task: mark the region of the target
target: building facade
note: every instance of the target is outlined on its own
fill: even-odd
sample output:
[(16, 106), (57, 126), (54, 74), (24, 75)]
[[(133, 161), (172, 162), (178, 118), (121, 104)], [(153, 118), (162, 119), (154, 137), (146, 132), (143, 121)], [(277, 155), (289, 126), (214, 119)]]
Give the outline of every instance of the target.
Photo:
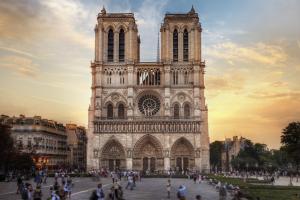
[(140, 62), (140, 40), (137, 25), (133, 13), (109, 13), (103, 8), (98, 15), (95, 30), (95, 60), (91, 63), (92, 77), (92, 93), (88, 117), (88, 146), (87, 165), (88, 169), (97, 169), (104, 167), (112, 170), (117, 168), (139, 170), (162, 171), (171, 169), (180, 170), (188, 170), (209, 171), (209, 165), (208, 109), (205, 102), (204, 89), (204, 72), (205, 64), (202, 60), (201, 53), (201, 26), (198, 15), (193, 8), (186, 14), (167, 13), (161, 26), (160, 31), (161, 46), (160, 59), (155, 62)]
[(52, 120), (43, 119), (39, 116), (29, 117), (25, 117), (23, 114), (18, 117), (12, 117), (1, 115), (0, 120), (2, 124), (11, 125), (11, 134), (14, 140), (15, 147), (21, 152), (30, 154), (32, 157), (35, 164), (37, 168), (48, 167), (49, 169), (56, 168), (63, 165), (67, 165), (67, 157), (68, 153), (66, 129), (64, 125), (56, 122)]
[(231, 162), (239, 153), (245, 147), (245, 143), (246, 139), (242, 137), (234, 136), (232, 139), (228, 138), (225, 139), (222, 152), (221, 155), (221, 159), (222, 171), (232, 171), (232, 166)]
[(67, 142), (69, 150), (69, 163), (73, 169), (84, 170), (82, 171), (86, 170), (86, 161), (87, 141), (86, 131), (85, 127), (79, 126), (75, 124), (66, 124), (67, 138)]

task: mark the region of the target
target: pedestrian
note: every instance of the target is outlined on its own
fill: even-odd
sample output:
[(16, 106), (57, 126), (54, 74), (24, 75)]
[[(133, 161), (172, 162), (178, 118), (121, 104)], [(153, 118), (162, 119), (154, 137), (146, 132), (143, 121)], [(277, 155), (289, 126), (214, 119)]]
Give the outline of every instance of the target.
[(177, 193), (177, 198), (180, 200), (186, 200), (186, 187), (184, 185), (180, 185), (178, 190)]
[(21, 176), (19, 175), (17, 179), (17, 190), (16, 194), (22, 193), (21, 192), (21, 191), (23, 188), (23, 181)]
[(166, 188), (167, 186), (167, 198), (171, 199), (170, 198), (171, 186), (171, 181), (169, 178), (168, 181)]
[(196, 200), (202, 200), (202, 199), (201, 195), (196, 195)]
[(194, 184), (196, 184), (197, 179), (197, 175), (195, 173), (193, 176)]
[(132, 189), (133, 191), (133, 178), (131, 174), (128, 176), (128, 181), (126, 186), (126, 190), (129, 186), (131, 191)]
[(219, 189), (219, 199), (222, 200), (226, 200), (227, 192), (225, 186), (224, 187), (223, 183)]
[(51, 199), (52, 200), (60, 200), (59, 191), (55, 191), (52, 196)]
[(71, 180), (67, 180), (67, 181), (64, 186), (64, 189), (65, 195), (67, 198), (71, 198), (72, 184)]
[(105, 196), (104, 192), (102, 188), (102, 184), (100, 183), (99, 182), (96, 192), (96, 194), (98, 198), (97, 200), (104, 200)]
[(35, 190), (34, 191), (33, 196), (33, 200), (42, 200), (42, 193), (41, 186), (39, 185), (37, 185)]

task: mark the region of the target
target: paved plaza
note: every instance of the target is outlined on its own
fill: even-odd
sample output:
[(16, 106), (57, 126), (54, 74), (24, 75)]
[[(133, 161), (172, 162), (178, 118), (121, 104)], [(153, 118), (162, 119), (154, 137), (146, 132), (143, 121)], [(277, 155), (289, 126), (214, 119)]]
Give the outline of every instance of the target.
[[(137, 182), (137, 186), (132, 190), (126, 190), (125, 187), (127, 183), (126, 181), (122, 181), (122, 185), (124, 189), (124, 198), (127, 200), (135, 199), (144, 200), (166, 200), (166, 190), (167, 178), (144, 178), (141, 182)], [(205, 182), (198, 184), (194, 184), (193, 180), (183, 179), (171, 179), (172, 188), (171, 195), (171, 199), (176, 199), (176, 191), (180, 184), (184, 184), (187, 188), (187, 200), (194, 200), (196, 195), (196, 194), (200, 194), (204, 200), (213, 200), (218, 199), (218, 194), (214, 188), (214, 187), (209, 185)], [(74, 185), (72, 197), (73, 200), (88, 200), (93, 190), (96, 189), (97, 182), (94, 181), (90, 178), (73, 178)], [(1, 181), (0, 186), (0, 200), (17, 200), (21, 199), (20, 195), (16, 195), (16, 183), (14, 182), (6, 183)], [(53, 178), (49, 178), (48, 183), (43, 186), (43, 199), (47, 199), (49, 196), (49, 188), (53, 182)], [(103, 184), (106, 196), (108, 196), (108, 191), (111, 186), (111, 179), (107, 178), (102, 178), (101, 181)]]

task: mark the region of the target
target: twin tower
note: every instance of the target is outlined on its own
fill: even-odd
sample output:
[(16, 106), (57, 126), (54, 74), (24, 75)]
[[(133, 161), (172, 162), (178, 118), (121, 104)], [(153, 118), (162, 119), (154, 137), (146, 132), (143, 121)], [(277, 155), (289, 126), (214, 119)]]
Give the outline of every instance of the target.
[(193, 8), (187, 13), (167, 13), (161, 26), (161, 45), (160, 59), (155, 62), (140, 62), (140, 39), (136, 22), (133, 13), (108, 13), (103, 8), (98, 15), (95, 30), (95, 60), (91, 63), (92, 77), (92, 92), (88, 117), (88, 152), (87, 165), (88, 169), (98, 169), (105, 168), (111, 170), (137, 170), (154, 172), (171, 170), (182, 171), (209, 171), (209, 152), (208, 113), (204, 93), (204, 72), (205, 64), (201, 59), (201, 28), (198, 15)]

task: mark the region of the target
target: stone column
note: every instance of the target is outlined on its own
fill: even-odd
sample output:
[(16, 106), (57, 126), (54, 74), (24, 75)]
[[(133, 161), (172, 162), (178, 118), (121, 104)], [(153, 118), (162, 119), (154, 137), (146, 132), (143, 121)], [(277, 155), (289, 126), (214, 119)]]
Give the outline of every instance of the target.
[(114, 60), (113, 58), (114, 62), (118, 62), (119, 60), (119, 33), (120, 32), (116, 31), (114, 33)]
[(132, 158), (126, 158), (126, 169), (128, 170), (132, 170)]
[(183, 33), (184, 32), (180, 31), (178, 33), (178, 60), (179, 62), (183, 61)]
[(94, 30), (95, 32), (95, 61), (99, 61), (99, 35), (98, 26), (97, 23)]
[(99, 48), (98, 53), (99, 51), (98, 60), (98, 61), (102, 62), (103, 60), (103, 38), (104, 40), (103, 35), (103, 30), (102, 26), (99, 26), (98, 29), (98, 37), (99, 45), (98, 43)]

